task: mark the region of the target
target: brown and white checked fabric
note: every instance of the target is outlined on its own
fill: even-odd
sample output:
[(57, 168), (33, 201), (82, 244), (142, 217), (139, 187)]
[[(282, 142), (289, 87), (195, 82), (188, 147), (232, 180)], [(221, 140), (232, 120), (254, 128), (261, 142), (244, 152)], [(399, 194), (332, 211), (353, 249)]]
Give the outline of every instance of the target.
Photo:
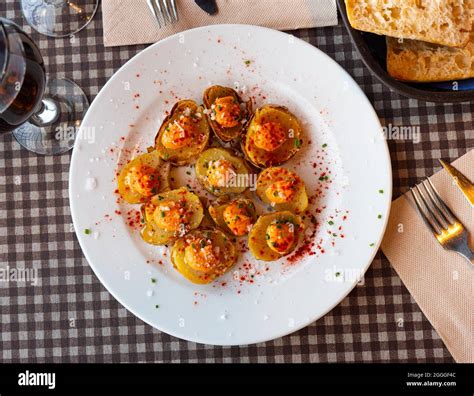
[[(83, 256), (72, 229), (67, 190), (70, 155), (52, 158), (37, 156), (20, 148), (9, 133), (0, 137), (0, 266), (38, 268), (38, 286), (22, 283), (0, 284), (0, 362), (11, 362), (452, 362), (452, 357), (380, 251), (366, 275), (365, 285), (356, 287), (344, 301), (327, 315), (305, 329), (286, 337), (258, 345), (235, 347), (215, 347), (186, 342), (157, 331), (132, 315), (115, 300), (98, 281)], [(297, 36), (315, 45), (335, 59), (353, 76), (365, 92), (385, 125), (402, 126), (421, 126), (421, 141), (417, 144), (410, 140), (390, 140), (394, 181), (394, 195), (398, 196), (423, 177), (431, 175), (438, 166), (437, 159), (442, 157), (452, 161), (474, 147), (474, 104), (429, 104), (403, 98), (384, 88), (362, 64), (342, 26), (296, 31)], [(42, 50), (50, 74), (60, 74), (76, 80), (92, 100), (112, 73), (145, 46), (103, 48), (100, 12), (88, 27), (72, 40), (47, 38), (36, 33), (31, 34)], [(0, 15), (25, 25), (20, 13), (18, 1), (8, 0), (0, 3)]]

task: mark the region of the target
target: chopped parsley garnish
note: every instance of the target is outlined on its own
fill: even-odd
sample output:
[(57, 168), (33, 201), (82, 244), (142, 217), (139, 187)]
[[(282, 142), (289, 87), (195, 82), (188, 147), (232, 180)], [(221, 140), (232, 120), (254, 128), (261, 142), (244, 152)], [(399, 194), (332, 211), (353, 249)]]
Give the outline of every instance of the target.
[(265, 234), (265, 239), (268, 240), (270, 239), (270, 235), (269, 234)]
[(326, 148), (328, 145), (326, 143), (322, 145), (322, 148)]
[(166, 215), (165, 211), (161, 211), (161, 216), (163, 219)]
[(154, 283), (156, 283), (157, 282), (156, 278), (151, 278), (151, 282)]
[(155, 306), (156, 310), (157, 309), (160, 307), (157, 303)]
[(203, 238), (200, 242), (200, 244), (201, 248), (205, 248), (206, 246), (206, 242)]
[(302, 140), (301, 140), (297, 138), (296, 139), (295, 137), (294, 144), (296, 148), (300, 148), (302, 144)]
[(248, 66), (253, 62), (250, 60), (245, 60), (244, 63), (247, 67)]
[(88, 235), (92, 232), (91, 231), (90, 229), (84, 229), (84, 234)]
[(381, 194), (385, 193), (384, 192), (383, 188), (382, 190), (381, 188), (378, 192)]
[(329, 226), (330, 225), (334, 225), (334, 223), (331, 219), (330, 221), (328, 221)]
[(337, 277), (339, 277), (341, 274), (341, 272), (336, 272), (335, 275)]
[(383, 218), (382, 217), (382, 215), (380, 214), (376, 217), (379, 219)]
[(370, 245), (368, 246), (372, 247), (376, 244), (374, 243), (370, 243)]

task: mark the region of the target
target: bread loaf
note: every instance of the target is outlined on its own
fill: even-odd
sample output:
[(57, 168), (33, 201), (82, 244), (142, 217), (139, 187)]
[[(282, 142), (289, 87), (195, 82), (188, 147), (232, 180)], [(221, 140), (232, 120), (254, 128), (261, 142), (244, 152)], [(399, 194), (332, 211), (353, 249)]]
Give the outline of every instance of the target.
[(453, 47), (463, 47), (467, 45), (471, 28), (469, 8), (471, 7), (474, 0), (345, 0), (349, 20), (353, 28), (382, 35), (405, 39), (419, 40), (431, 43)]

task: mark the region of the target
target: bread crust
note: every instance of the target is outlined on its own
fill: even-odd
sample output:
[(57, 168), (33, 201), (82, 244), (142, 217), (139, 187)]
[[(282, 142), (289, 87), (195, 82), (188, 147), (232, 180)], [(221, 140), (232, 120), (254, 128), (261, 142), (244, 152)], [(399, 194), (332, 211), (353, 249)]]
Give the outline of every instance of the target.
[(417, 82), (435, 82), (464, 79), (470, 78), (474, 77), (474, 34), (471, 34), (471, 38), (468, 44), (463, 48), (456, 48), (437, 45), (411, 40), (403, 40), (387, 37), (387, 71), (393, 78), (404, 81)]
[(417, 40), (452, 47), (465, 47), (470, 40), (471, 22), (471, 16), (474, 0), (345, 0), (348, 17), (352, 28), (373, 33), (397, 38)]

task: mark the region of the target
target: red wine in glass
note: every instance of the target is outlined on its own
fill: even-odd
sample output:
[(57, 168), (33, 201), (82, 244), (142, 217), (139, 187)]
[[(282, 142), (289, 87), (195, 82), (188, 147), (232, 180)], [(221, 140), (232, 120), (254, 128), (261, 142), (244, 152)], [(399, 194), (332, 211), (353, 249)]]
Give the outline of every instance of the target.
[(32, 40), (19, 26), (4, 18), (0, 18), (0, 133), (11, 131), (16, 140), (24, 147), (33, 152), (40, 154), (52, 155), (64, 153), (72, 148), (80, 125), (89, 105), (88, 99), (78, 85), (67, 79), (57, 79), (47, 80), (44, 63), (39, 50)]
[[(0, 102), (0, 133), (12, 131), (20, 126), (28, 120), (40, 106), (45, 89), (46, 77), (44, 65), (42, 57), (36, 46), (29, 37), (14, 25), (6, 25), (5, 32), (9, 40), (10, 52), (4, 52), (3, 60), (0, 58), (0, 64), (4, 64), (5, 58), (9, 57), (10, 65), (6, 73), (5, 82), (2, 86)], [(9, 105), (2, 111), (4, 105)]]

